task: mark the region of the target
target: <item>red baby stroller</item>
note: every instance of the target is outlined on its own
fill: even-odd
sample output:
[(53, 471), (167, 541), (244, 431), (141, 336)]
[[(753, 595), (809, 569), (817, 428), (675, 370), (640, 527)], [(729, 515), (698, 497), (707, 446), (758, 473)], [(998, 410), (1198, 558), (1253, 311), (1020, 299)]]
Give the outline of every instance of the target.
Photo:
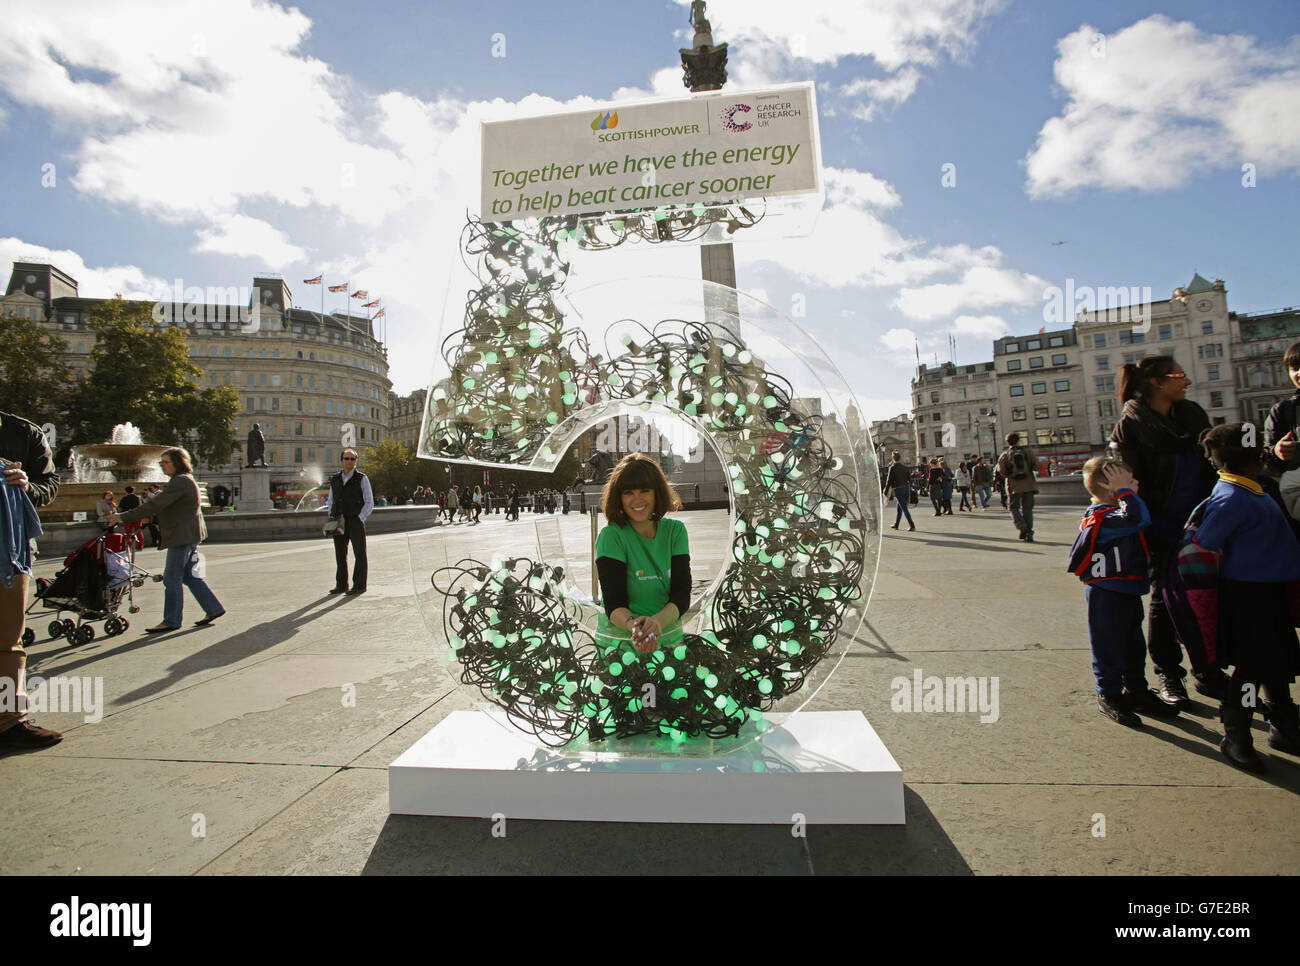
[[(95, 638), (95, 630), (91, 622), (104, 621), (104, 632), (109, 636), (115, 636), (129, 629), (129, 621), (118, 613), (123, 601), (127, 601), (130, 614), (141, 610), (134, 602), (132, 591), (151, 575), (135, 565), (135, 551), (143, 547), (142, 523), (124, 524), (124, 532), (106, 532), (85, 544), (66, 558), (64, 567), (51, 582), (38, 578), (35, 601), (28, 608), (29, 616), (37, 603), (43, 604), (43, 612), (55, 614), (47, 628), (51, 639), (63, 636), (72, 645), (86, 644)], [(34, 643), (35, 631), (29, 627), (24, 635), (24, 645)], [(76, 620), (59, 616), (66, 611), (74, 612)]]

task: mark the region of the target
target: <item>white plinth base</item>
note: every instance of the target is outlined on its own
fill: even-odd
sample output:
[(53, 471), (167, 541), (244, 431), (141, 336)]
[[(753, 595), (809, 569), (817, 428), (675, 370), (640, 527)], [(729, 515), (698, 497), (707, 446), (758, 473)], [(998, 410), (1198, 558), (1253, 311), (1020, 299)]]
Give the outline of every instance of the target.
[(618, 757), (597, 751), (568, 756), (546, 748), (521, 732), (490, 719), (505, 716), (483, 711), (454, 711), (389, 766), (390, 814), (490, 817), (607, 822), (790, 824), (797, 813), (809, 824), (905, 824), (902, 770), (860, 711), (804, 712), (794, 715), (768, 715), (777, 728), (726, 757)]

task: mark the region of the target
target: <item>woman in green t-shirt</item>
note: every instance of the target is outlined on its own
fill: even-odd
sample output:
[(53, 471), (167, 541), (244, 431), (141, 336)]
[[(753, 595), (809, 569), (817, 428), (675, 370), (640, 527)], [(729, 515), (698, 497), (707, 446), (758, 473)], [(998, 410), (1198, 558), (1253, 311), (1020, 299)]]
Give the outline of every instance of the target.
[(678, 621), (689, 605), (691, 586), (690, 562), (686, 528), (681, 521), (664, 517), (665, 512), (681, 509), (681, 502), (656, 461), (638, 452), (625, 457), (614, 469), (604, 488), (602, 506), (609, 523), (599, 533), (596, 546), (596, 561), (606, 615), (611, 623), (632, 633), (632, 645), (640, 654), (656, 651), (663, 630)]

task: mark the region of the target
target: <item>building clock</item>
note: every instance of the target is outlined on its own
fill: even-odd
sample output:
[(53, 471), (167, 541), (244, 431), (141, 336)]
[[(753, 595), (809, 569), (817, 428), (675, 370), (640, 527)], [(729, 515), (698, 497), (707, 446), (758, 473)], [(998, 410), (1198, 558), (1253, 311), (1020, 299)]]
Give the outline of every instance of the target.
[(1197, 310), (1203, 312), (1208, 311), (1211, 307), (1211, 302), (1206, 299), (1202, 299), (1197, 302), (1196, 306)]

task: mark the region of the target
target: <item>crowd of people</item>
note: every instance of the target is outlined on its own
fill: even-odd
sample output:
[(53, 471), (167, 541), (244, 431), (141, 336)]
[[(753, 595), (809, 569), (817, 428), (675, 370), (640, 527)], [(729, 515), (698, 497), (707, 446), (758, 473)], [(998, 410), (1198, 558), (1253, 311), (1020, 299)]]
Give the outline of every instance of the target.
[[(916, 529), (909, 507), (919, 505), (922, 495), (928, 496), (935, 516), (954, 515), (953, 496), (955, 490), (959, 498), (957, 512), (987, 511), (994, 492), (999, 494), (1003, 509), (1009, 506), (1008, 489), (1012, 495), (1022, 494), (1013, 511), (1013, 517), (1026, 501), (1023, 494), (1029, 493), (1029, 523), (1032, 524), (1032, 494), (1038, 488), (1033, 484), (1034, 458), (1032, 451), (1019, 446), (1019, 434), (1012, 433), (1007, 436), (1008, 451), (1017, 450), (1023, 454), (1025, 465), (1004, 463), (1002, 457), (991, 467), (983, 456), (974, 455), (958, 463), (955, 472), (949, 465), (946, 457), (933, 457), (926, 464), (913, 468), (904, 464), (898, 451), (891, 453), (891, 462), (882, 475), (882, 489), (897, 505), (896, 519), (891, 528), (898, 529), (902, 519), (906, 518), (910, 532)], [(1032, 526), (1018, 524), (1023, 539), (1032, 540)]]
[[(436, 491), (429, 487), (419, 486), (413, 492), (409, 500), (411, 505), (436, 505), (445, 513), (447, 522), (479, 523), (483, 514), (503, 513), (510, 520), (517, 520), (522, 510), (529, 510), (535, 513), (553, 513), (560, 509), (568, 513), (570, 495), (550, 488), (522, 493), (514, 483), (507, 489), (500, 486), (493, 488), (476, 485), (472, 489), (467, 485), (454, 484), (447, 489)], [(408, 502), (400, 499), (398, 505)]]

